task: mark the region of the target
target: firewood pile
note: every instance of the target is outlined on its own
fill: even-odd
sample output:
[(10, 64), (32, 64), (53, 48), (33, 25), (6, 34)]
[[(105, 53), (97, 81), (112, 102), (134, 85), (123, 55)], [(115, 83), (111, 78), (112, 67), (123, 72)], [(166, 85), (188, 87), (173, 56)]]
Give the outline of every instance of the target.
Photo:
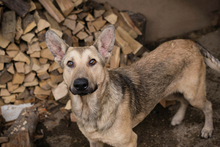
[(52, 55), (46, 45), (45, 38), (45, 34), (47, 30), (52, 30), (58, 34), (69, 45), (74, 47), (81, 46), (87, 46), (92, 45), (104, 27), (110, 24), (114, 25), (116, 29), (116, 43), (113, 49), (110, 63), (106, 65), (110, 68), (115, 68), (129, 64), (134, 60), (135, 55), (141, 55), (145, 49), (142, 44), (144, 40), (143, 32), (146, 24), (146, 20), (144, 16), (140, 14), (136, 14), (129, 12), (120, 12), (115, 8), (111, 7), (108, 3), (101, 4), (93, 1), (73, 0), (0, 0), (0, 17), (1, 21), (0, 38), (0, 106), (7, 104), (20, 104), (32, 102), (37, 102), (48, 98), (53, 100), (53, 95), (56, 100), (65, 96), (60, 89), (64, 86), (65, 90), (65, 84), (61, 83), (63, 81), (62, 70), (54, 60)]

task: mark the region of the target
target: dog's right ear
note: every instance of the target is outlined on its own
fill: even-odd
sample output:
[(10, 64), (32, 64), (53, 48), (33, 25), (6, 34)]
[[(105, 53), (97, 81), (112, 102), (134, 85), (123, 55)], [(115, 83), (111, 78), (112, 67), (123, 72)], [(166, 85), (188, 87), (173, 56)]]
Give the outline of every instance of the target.
[(62, 58), (63, 58), (66, 52), (66, 50), (69, 46), (54, 32), (52, 30), (48, 30), (46, 33), (46, 42), (47, 46), (51, 52), (54, 57), (55, 61), (60, 65), (61, 65)]

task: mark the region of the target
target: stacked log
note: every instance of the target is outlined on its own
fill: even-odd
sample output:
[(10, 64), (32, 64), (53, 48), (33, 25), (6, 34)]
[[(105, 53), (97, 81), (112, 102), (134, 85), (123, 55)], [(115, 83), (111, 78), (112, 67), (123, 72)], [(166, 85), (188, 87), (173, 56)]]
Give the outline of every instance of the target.
[[(112, 56), (109, 63), (106, 66), (110, 68), (115, 68), (129, 64), (133, 61), (129, 57), (143, 53), (143, 45), (136, 40), (135, 39), (140, 36), (143, 36), (141, 31), (135, 25), (136, 22), (131, 20), (130, 13), (117, 11), (117, 9), (112, 7), (107, 3), (102, 4), (93, 1), (73, 0), (33, 0), (1, 0), (0, 7), (0, 17), (1, 21), (0, 38), (0, 105), (11, 104), (19, 104), (40, 101), (52, 96), (56, 99), (59, 99), (66, 96), (67, 90), (64, 90), (66, 85), (62, 83), (63, 79), (62, 75), (63, 71), (54, 60), (52, 55), (46, 45), (45, 38), (45, 34), (47, 30), (52, 30), (58, 34), (69, 45), (74, 47), (81, 46), (88, 46), (92, 45), (103, 29), (110, 24), (114, 25), (116, 29), (116, 42), (112, 52)], [(143, 16), (144, 20), (142, 24), (146, 24), (146, 20)]]

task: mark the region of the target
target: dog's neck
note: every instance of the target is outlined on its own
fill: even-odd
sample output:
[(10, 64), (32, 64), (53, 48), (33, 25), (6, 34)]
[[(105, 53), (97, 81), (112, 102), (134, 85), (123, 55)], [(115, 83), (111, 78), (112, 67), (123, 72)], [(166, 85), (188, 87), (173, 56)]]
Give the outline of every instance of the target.
[(108, 71), (106, 70), (105, 78), (102, 83), (99, 84), (97, 90), (91, 94), (90, 94), (83, 96), (69, 94), (71, 95), (72, 103), (72, 109), (74, 113), (77, 120), (78, 125), (82, 128), (86, 129), (87, 132), (92, 132), (100, 130), (107, 129), (112, 126), (113, 120), (116, 118), (112, 118), (115, 116), (111, 116), (113, 111), (116, 111), (115, 107), (110, 106), (112, 105), (109, 104), (113, 102), (112, 92), (110, 90), (110, 86), (114, 86), (111, 82)]

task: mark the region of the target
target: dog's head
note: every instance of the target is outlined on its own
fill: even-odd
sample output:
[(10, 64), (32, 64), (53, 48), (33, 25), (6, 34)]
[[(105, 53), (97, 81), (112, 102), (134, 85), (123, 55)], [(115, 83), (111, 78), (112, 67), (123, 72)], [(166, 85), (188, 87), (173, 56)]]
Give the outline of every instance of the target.
[(105, 28), (92, 46), (80, 47), (70, 47), (56, 34), (52, 30), (48, 30), (46, 34), (46, 42), (49, 49), (53, 55), (55, 60), (63, 69), (63, 74), (64, 80), (72, 94), (77, 95), (85, 95), (93, 92), (97, 90), (98, 86), (102, 83), (105, 77), (106, 68), (105, 67), (105, 63), (111, 55), (111, 51), (113, 47), (115, 39), (114, 26), (110, 25)]

